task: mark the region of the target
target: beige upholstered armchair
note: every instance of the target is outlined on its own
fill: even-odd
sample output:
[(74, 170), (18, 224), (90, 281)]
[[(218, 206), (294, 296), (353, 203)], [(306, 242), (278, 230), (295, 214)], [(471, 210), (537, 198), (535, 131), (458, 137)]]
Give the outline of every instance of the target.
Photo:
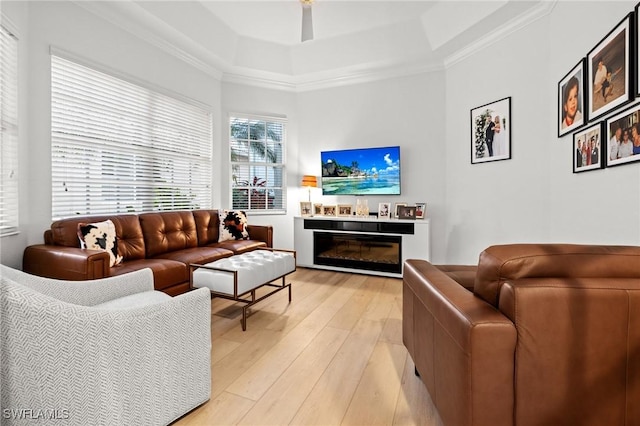
[(100, 280), (71, 282), (49, 279), (31, 275), (0, 265), (0, 319), (1, 405), (0, 415), (2, 424), (32, 424), (35, 418), (47, 424), (82, 425), (160, 425), (172, 422), (210, 398), (210, 297), (208, 289), (199, 289), (173, 298), (154, 289), (152, 271), (147, 269)]

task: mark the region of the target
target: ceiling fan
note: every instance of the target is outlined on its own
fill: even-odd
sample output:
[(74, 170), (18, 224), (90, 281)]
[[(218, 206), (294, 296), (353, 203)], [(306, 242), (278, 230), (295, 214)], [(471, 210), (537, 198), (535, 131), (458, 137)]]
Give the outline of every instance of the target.
[(314, 0), (300, 0), (302, 8), (302, 20), (301, 41), (304, 42), (308, 40), (313, 40), (313, 34), (312, 11), (311, 7)]

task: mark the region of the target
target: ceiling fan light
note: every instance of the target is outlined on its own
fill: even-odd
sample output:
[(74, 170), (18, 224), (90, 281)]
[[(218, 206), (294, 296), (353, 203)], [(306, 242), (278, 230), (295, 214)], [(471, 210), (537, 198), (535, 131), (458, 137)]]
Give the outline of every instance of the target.
[(302, 42), (313, 39), (313, 29), (312, 16), (311, 1), (307, 1), (301, 0), (302, 6), (302, 25), (301, 40)]

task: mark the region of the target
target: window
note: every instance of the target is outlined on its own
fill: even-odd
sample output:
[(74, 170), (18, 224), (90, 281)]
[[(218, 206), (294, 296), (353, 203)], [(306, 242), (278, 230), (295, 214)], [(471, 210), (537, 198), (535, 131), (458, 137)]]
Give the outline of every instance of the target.
[(0, 28), (0, 157), (0, 236), (18, 233), (18, 107), (17, 103), (18, 81), (18, 39), (2, 25)]
[(212, 144), (212, 118), (210, 112), (200, 107), (125, 81), (56, 56), (52, 56), (52, 213), (53, 219), (77, 215), (111, 214), (148, 211), (211, 208)]
[(255, 117), (247, 117), (231, 116), (230, 121), (230, 135), (231, 189), (232, 209), (254, 211), (285, 212), (286, 200), (285, 170), (284, 159), (284, 148), (286, 137), (286, 122), (282, 119)]

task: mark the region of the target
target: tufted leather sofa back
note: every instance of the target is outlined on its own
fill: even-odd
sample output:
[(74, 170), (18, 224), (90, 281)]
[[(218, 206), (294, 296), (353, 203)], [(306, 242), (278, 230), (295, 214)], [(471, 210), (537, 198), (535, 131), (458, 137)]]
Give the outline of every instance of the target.
[(474, 287), (474, 293), (495, 307), (499, 307), (499, 295), (504, 282), (526, 278), (640, 278), (640, 247), (628, 246), (583, 245), (567, 244), (512, 244), (487, 247), (480, 255)]
[(189, 248), (197, 247), (198, 244), (195, 220), (191, 211), (178, 211), (174, 212), (145, 213), (138, 216), (145, 240), (146, 257), (150, 258), (163, 253)]
[(201, 246), (205, 246), (213, 243), (217, 243), (219, 238), (219, 214), (218, 210), (194, 210), (193, 214), (195, 221), (197, 230), (198, 244)]
[(145, 243), (138, 216), (134, 214), (121, 214), (123, 215), (80, 217), (76, 217), (59, 220), (53, 223), (50, 229), (45, 232), (45, 243), (48, 244), (71, 247), (80, 247), (80, 242), (77, 233), (77, 228), (79, 223), (92, 223), (110, 220), (114, 223), (118, 240), (118, 253), (126, 260), (141, 259), (145, 257)]

